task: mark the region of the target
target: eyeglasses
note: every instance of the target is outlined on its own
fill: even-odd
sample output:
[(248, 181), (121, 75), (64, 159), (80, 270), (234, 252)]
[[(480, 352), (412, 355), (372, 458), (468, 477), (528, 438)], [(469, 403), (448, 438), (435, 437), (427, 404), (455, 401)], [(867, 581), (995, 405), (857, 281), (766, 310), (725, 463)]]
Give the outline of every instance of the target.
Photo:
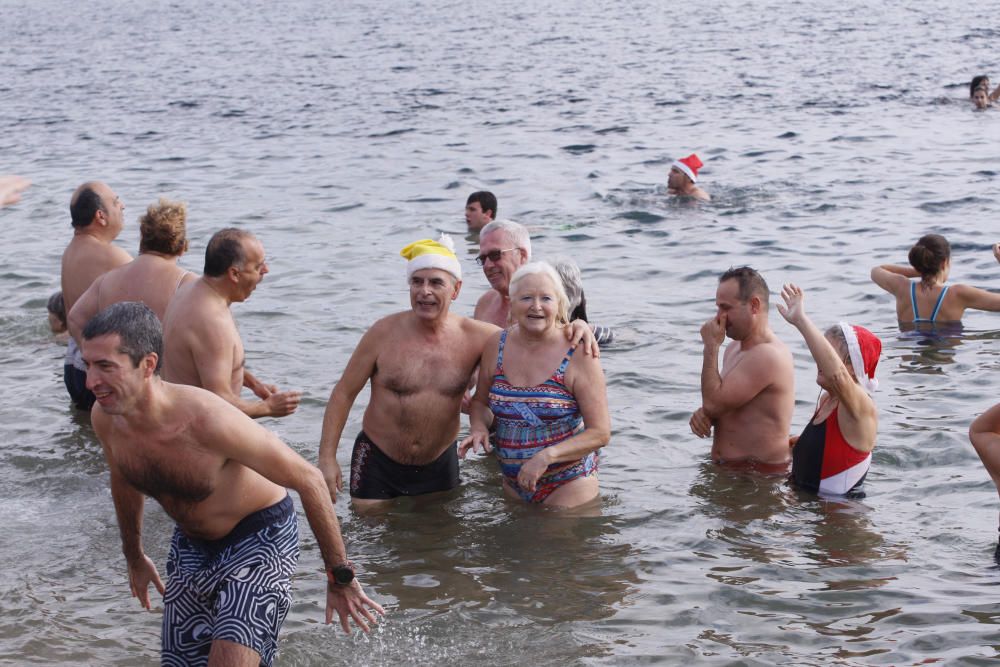
[(476, 258), (476, 261), (479, 266), (483, 266), (487, 259), (495, 263), (499, 261), (504, 253), (518, 249), (515, 247), (502, 250), (494, 250), (486, 254), (480, 255)]

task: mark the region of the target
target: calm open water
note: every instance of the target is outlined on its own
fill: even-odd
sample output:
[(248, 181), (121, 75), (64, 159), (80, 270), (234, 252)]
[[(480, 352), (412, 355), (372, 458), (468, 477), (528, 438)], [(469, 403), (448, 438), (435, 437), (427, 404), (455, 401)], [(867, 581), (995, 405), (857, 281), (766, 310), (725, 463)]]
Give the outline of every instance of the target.
[[(966, 100), (970, 76), (986, 71), (998, 82), (996, 3), (790, 2), (634, 3), (338, 2), (165, 2), (0, 0), (0, 168), (35, 180), (21, 205), (0, 211), (0, 333), (5, 400), (0, 403), (0, 660), (5, 664), (156, 664), (160, 618), (130, 599), (103, 459), (86, 417), (72, 414), (61, 381), (62, 349), (47, 336), (44, 303), (59, 282), (59, 257), (70, 235), (67, 204), (74, 186), (93, 177), (108, 181), (129, 207), (122, 247), (136, 251), (138, 214), (160, 194), (188, 201), (192, 251), (181, 263), (198, 271), (209, 234), (228, 224), (252, 228), (266, 244), (272, 271), (250, 301), (235, 308), (255, 374), (306, 394), (295, 416), (264, 422), (307, 458), (315, 459), (325, 401), (360, 336), (374, 319), (408, 306), (399, 247), (449, 230), (465, 245), (467, 278), (455, 310), (468, 314), (487, 283), (472, 260), (476, 240), (465, 236), (462, 209), (468, 192), (487, 187), (500, 197), (500, 214), (532, 226), (536, 256), (571, 254), (584, 268), (590, 311), (621, 337), (603, 356), (615, 434), (603, 458), (601, 517), (567, 518), (505, 503), (492, 460), (466, 462), (462, 489), (433, 505), (399, 505), (381, 520), (360, 519), (338, 503), (350, 552), (389, 618), (370, 638), (322, 626), (320, 559), (308, 530), (279, 660), (282, 665), (517, 664), (910, 664), (926, 661), (984, 665), (1000, 656), (1000, 572), (992, 561), (1000, 503), (965, 434), (972, 418), (999, 399), (1000, 318), (972, 313), (961, 335), (935, 339), (898, 332), (890, 299), (867, 280), (872, 264), (904, 261), (907, 248), (925, 231), (943, 232), (953, 243), (953, 280), (998, 289), (1000, 274), (988, 246), (1000, 238), (1000, 110), (973, 114)], [(686, 420), (699, 403), (700, 324), (712, 314), (717, 273), (744, 262), (761, 269), (773, 287), (796, 280), (821, 326), (850, 318), (882, 336), (880, 437), (864, 501), (829, 502), (798, 494), (776, 480), (718, 470), (707, 463), (708, 443), (691, 436)], [(715, 200), (705, 207), (680, 204), (664, 197), (669, 161), (696, 150), (706, 162), (702, 182)], [(774, 313), (773, 325), (796, 352), (798, 400), (793, 431), (801, 430), (815, 402), (814, 367), (800, 338)], [(163, 570), (171, 522), (150, 502), (145, 527), (146, 550)], [(345, 433), (354, 438), (367, 397), (363, 393)]]

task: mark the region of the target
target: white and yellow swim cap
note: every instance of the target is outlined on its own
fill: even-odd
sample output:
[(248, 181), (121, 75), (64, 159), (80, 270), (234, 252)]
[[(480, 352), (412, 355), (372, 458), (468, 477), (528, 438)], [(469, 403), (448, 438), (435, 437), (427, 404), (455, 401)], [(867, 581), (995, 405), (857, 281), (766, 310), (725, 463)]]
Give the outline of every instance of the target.
[(407, 273), (408, 278), (416, 271), (429, 268), (441, 269), (452, 274), (457, 280), (461, 280), (461, 267), (454, 250), (454, 244), (450, 236), (442, 234), (438, 241), (427, 239), (419, 240), (408, 245), (400, 251), (400, 255), (408, 260)]

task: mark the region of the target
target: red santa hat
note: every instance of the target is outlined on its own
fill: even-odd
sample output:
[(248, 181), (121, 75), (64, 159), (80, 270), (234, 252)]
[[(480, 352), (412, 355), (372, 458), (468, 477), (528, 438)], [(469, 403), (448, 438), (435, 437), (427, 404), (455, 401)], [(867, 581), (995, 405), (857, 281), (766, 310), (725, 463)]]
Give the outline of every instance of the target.
[(877, 390), (878, 384), (875, 374), (882, 347), (880, 339), (867, 329), (863, 327), (840, 322), (839, 325), (844, 334), (846, 340), (854, 374), (861, 386), (870, 394)]
[(674, 161), (672, 167), (677, 168), (691, 179), (693, 183), (697, 183), (697, 178), (698, 170), (704, 165), (696, 154), (692, 153), (691, 155)]

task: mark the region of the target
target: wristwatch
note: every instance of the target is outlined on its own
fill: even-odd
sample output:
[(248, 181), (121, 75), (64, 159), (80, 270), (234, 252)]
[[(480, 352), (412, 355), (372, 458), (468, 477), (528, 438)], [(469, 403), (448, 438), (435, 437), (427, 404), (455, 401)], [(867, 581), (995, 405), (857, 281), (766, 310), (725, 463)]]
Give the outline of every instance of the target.
[(355, 572), (353, 564), (348, 561), (331, 566), (328, 570), (328, 578), (330, 582), (339, 585), (345, 586), (351, 583), (355, 577)]

